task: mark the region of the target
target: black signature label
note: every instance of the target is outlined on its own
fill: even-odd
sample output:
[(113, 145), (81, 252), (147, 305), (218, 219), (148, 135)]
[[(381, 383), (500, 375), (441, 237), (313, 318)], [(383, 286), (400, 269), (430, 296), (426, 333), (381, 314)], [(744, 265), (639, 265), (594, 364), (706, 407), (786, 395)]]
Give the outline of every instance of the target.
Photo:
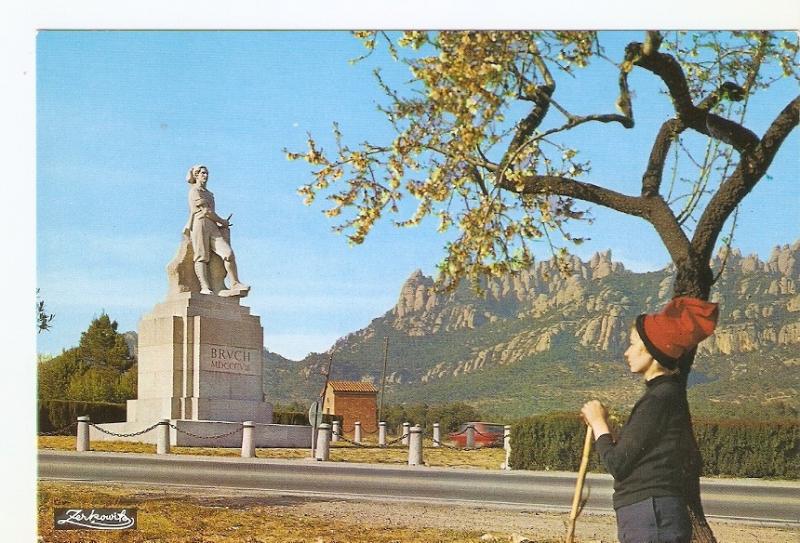
[(80, 508), (56, 508), (54, 519), (54, 529), (59, 530), (121, 530), (136, 529), (137, 517), (137, 510), (128, 508), (120, 509), (94, 508), (90, 509)]

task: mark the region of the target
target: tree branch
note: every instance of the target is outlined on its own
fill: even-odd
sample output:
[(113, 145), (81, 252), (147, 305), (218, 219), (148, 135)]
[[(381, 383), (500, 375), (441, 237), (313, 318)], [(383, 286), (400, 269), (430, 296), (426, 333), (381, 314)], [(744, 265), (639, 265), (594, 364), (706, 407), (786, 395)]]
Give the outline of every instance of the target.
[(528, 45), (530, 53), (532, 53), (533, 61), (536, 66), (539, 70), (544, 78), (547, 86), (555, 89), (556, 84), (549, 69), (543, 59), (535, 42), (531, 41)]
[(504, 172), (520, 148), (527, 144), (527, 140), (541, 123), (549, 110), (550, 98), (555, 89), (554, 85), (537, 88), (535, 98), (535, 105), (531, 112), (523, 119), (518, 123), (517, 128), (510, 144), (500, 163), (500, 171)]
[(659, 51), (660, 46), (663, 38), (658, 31), (647, 31), (646, 34), (645, 42), (643, 46), (643, 52), (646, 56)]
[[(655, 74), (666, 84), (679, 119), (688, 127), (705, 135), (716, 138), (732, 146), (741, 154), (745, 154), (758, 144), (758, 137), (742, 125), (708, 112), (710, 106), (726, 96), (736, 100), (736, 94), (722, 94), (718, 92), (701, 102), (702, 107), (695, 106), (692, 101), (685, 75), (678, 61), (672, 56), (655, 51), (645, 54), (646, 49), (641, 43), (633, 42), (626, 47), (626, 60)], [(723, 89), (732, 87), (723, 85)]]
[(627, 195), (596, 185), (560, 176), (549, 176), (531, 175), (522, 177), (514, 182), (503, 179), (498, 184), (499, 188), (519, 194), (539, 195), (552, 194), (570, 197), (607, 207), (628, 214), (646, 218), (648, 214), (648, 207), (644, 199)]
[(427, 144), (422, 144), (421, 147), (440, 154), (445, 157), (451, 159), (463, 161), (476, 168), (483, 168), (492, 172), (497, 171), (498, 167), (497, 165), (487, 160), (483, 154), (481, 153), (483, 160), (478, 160), (466, 155), (462, 156), (458, 156), (448, 152), (447, 150), (435, 145)]
[(736, 101), (741, 101), (745, 95), (745, 89), (744, 89), (734, 82), (726, 81), (718, 89), (711, 93), (698, 104), (697, 108), (704, 111), (709, 111), (719, 103), (722, 99), (727, 98)]
[(596, 185), (558, 176), (525, 176), (515, 183), (504, 180), (498, 186), (502, 189), (519, 194), (529, 194), (533, 195), (554, 194), (573, 198), (603, 206), (626, 214), (643, 218), (653, 225), (675, 263), (689, 259), (690, 244), (688, 239), (675, 218), (674, 214), (666, 202), (658, 195), (651, 197), (636, 197), (627, 195)]
[(742, 200), (764, 176), (776, 154), (787, 137), (800, 121), (800, 95), (791, 101), (774, 120), (752, 152), (743, 158), (731, 176), (723, 182), (719, 190), (712, 197), (698, 223), (692, 242), (693, 249), (706, 260), (710, 259), (717, 238), (729, 216)]
[(478, 185), (482, 193), (485, 197), (489, 197), (489, 192), (484, 181), (483, 177), (477, 167), (470, 163), (467, 169), (470, 176), (474, 182)]
[(653, 146), (645, 173), (642, 180), (642, 196), (655, 196), (659, 194), (663, 175), (663, 170), (670, 147), (675, 138), (686, 129), (685, 124), (678, 118), (674, 118), (665, 122), (660, 129)]
[(627, 78), (628, 75), (626, 71), (620, 69), (619, 81), (618, 81), (620, 93), (616, 102), (616, 106), (623, 115), (619, 122), (626, 128), (633, 128), (634, 124), (632, 107), (632, 103), (628, 87)]

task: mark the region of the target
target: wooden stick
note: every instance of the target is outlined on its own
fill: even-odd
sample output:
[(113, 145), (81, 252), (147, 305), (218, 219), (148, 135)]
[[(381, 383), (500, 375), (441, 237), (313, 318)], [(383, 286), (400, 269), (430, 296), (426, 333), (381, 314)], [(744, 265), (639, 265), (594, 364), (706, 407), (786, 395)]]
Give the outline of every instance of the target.
[(573, 543), (573, 538), (577, 516), (588, 464), (592, 443), (592, 431), (591, 427), (587, 425), (581, 461), (570, 515), (570, 523), (566, 539), (566, 543)]

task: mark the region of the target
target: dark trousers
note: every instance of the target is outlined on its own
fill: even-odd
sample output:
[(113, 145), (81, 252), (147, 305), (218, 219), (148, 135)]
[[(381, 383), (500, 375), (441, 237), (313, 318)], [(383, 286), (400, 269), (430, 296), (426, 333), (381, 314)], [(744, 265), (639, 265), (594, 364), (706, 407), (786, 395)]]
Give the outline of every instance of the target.
[(618, 537), (621, 543), (690, 543), (692, 531), (684, 498), (675, 496), (664, 497), (652, 497), (633, 504), (621, 507), (616, 510), (618, 531)]

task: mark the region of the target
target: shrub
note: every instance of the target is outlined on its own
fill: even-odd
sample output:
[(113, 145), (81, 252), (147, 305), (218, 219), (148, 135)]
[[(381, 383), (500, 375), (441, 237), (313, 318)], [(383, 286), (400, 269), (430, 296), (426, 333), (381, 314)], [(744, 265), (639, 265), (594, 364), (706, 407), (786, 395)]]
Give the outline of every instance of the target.
[[(38, 400), (38, 432), (52, 432), (66, 427), (75, 422), (78, 416), (88, 415), (91, 421), (97, 423), (122, 422), (126, 420), (126, 404), (99, 402), (88, 402), (61, 400)], [(74, 434), (76, 429), (72, 428), (68, 431), (63, 434)]]
[(776, 477), (790, 479), (800, 479), (800, 425), (797, 420), (789, 419), (767, 421), (753, 420), (713, 420), (702, 419), (694, 421), (695, 433), (704, 463), (704, 475), (723, 475), (739, 477)]
[[(540, 470), (556, 470), (575, 471), (579, 469), (586, 428), (580, 417), (573, 414), (557, 413), (525, 418), (512, 425), (510, 466), (515, 469)], [(600, 470), (600, 464), (595, 454), (590, 459), (589, 470)]]
[[(703, 474), (711, 476), (758, 477), (800, 478), (800, 423), (791, 419), (766, 421), (744, 420), (712, 420), (700, 419), (694, 421), (695, 433), (704, 462)], [(510, 462), (513, 469), (576, 471), (579, 467), (586, 426), (576, 414), (552, 414), (522, 419), (513, 425), (511, 437), (512, 448)], [(595, 471), (604, 471), (597, 455), (592, 453), (589, 469)]]

